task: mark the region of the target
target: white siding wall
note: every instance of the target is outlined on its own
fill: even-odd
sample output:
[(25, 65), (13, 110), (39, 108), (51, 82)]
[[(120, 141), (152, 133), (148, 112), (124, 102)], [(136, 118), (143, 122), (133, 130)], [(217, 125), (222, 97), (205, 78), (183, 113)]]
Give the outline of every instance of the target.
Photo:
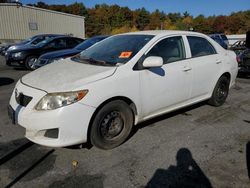
[[(18, 8), (17, 5), (11, 4), (0, 4), (0, 40), (10, 40), (8, 39), (17, 40), (24, 39), (36, 34), (46, 33), (63, 34), (72, 34), (77, 37), (84, 38), (85, 36), (85, 32), (84, 17), (61, 13), (59, 12), (46, 10), (38, 8), (27, 6), (22, 6)], [(30, 30), (29, 25), (30, 22), (37, 23), (38, 30)]]
[(246, 34), (242, 34), (238, 35), (227, 35), (227, 37), (229, 41), (229, 45), (232, 45), (236, 42), (240, 40), (246, 40)]

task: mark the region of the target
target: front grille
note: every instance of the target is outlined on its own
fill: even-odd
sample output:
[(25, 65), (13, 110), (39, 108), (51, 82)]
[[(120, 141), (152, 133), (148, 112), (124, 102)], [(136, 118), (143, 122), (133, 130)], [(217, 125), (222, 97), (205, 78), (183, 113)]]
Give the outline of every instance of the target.
[(18, 104), (25, 107), (29, 104), (32, 99), (32, 97), (24, 95), (23, 93), (18, 93), (20, 94), (16, 95), (16, 100)]

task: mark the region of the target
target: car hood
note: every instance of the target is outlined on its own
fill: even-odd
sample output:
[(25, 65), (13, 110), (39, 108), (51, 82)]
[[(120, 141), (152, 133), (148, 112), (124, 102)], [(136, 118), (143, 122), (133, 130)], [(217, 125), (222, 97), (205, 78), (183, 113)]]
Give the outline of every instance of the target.
[(10, 46), (9, 49), (10, 50), (16, 50), (26, 48), (30, 48), (30, 45), (27, 43), (22, 43), (18, 44), (15, 44)]
[(14, 53), (22, 51), (30, 50), (39, 49), (39, 47), (30, 45), (19, 45), (21, 46), (16, 46), (16, 48), (12, 49), (8, 49), (7, 52), (10, 53)]
[(32, 72), (26, 75), (21, 79), (22, 83), (37, 89), (43, 90), (49, 93), (58, 92), (73, 91), (77, 89), (88, 89), (83, 87), (85, 86), (83, 85), (93, 82), (106, 78), (112, 75), (118, 67), (100, 66), (86, 64), (75, 62), (69, 58), (64, 60), (63, 60), (47, 65)]
[(45, 54), (40, 57), (42, 59), (52, 59), (68, 56), (72, 56), (77, 54), (81, 52), (81, 51), (74, 48), (73, 49), (61, 50), (53, 52), (50, 52)]

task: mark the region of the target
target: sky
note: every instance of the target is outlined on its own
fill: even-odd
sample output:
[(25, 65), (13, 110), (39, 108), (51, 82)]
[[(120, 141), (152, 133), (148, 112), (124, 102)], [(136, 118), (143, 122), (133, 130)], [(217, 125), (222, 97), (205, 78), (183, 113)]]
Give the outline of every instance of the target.
[(219, 15), (228, 15), (234, 12), (248, 10), (250, 10), (250, 0), (19, 0), (24, 4), (31, 3), (35, 3), (39, 1), (42, 1), (48, 4), (70, 4), (76, 2), (82, 2), (88, 8), (92, 7), (96, 4), (101, 4), (105, 3), (109, 5), (116, 4), (123, 6), (128, 6), (131, 10), (144, 7), (151, 12), (158, 9), (167, 13), (174, 12), (178, 12), (182, 13), (186, 11), (190, 13), (191, 15), (196, 16), (202, 14), (206, 16)]

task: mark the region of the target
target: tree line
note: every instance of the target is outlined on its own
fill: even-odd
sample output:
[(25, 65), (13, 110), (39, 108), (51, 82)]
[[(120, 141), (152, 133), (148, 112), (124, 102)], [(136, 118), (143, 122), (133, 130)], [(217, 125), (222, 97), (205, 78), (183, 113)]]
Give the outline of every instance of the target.
[(207, 34), (217, 33), (236, 34), (245, 34), (250, 28), (250, 10), (244, 11), (234, 12), (227, 16), (223, 15), (215, 16), (209, 16), (207, 17), (201, 14), (195, 17), (186, 12), (182, 13), (167, 13), (157, 10), (150, 12), (143, 8), (132, 10), (127, 7), (121, 7), (117, 5), (98, 4), (93, 8), (86, 8), (83, 3), (75, 3), (67, 5), (49, 5), (43, 2), (39, 2), (35, 4), (28, 4), (31, 6), (57, 11), (83, 16), (86, 18), (86, 35), (89, 37), (102, 34), (114, 34), (142, 30), (155, 30), (159, 29), (174, 30), (192, 30)]

